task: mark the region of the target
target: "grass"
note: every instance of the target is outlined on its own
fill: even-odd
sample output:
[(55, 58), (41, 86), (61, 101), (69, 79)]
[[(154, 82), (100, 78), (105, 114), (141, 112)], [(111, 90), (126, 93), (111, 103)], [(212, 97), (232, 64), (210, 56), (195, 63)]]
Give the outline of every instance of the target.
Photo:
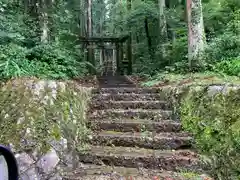
[(194, 73), (184, 74), (164, 73), (160, 73), (141, 83), (142, 86), (151, 87), (157, 87), (173, 85), (173, 86), (190, 85), (201, 85), (220, 84), (235, 84), (240, 85), (240, 77), (234, 76), (229, 76), (221, 74), (219, 74), (211, 72), (206, 72), (208, 73)]

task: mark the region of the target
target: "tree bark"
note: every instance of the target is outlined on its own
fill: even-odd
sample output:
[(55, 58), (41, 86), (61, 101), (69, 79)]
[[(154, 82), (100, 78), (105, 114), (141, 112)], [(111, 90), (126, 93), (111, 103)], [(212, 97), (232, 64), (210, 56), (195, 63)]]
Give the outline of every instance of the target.
[(57, 30), (55, 26), (54, 17), (53, 18), (54, 12), (54, 11), (58, 2), (54, 0), (47, 0), (47, 4), (48, 20), (49, 38), (50, 41), (58, 41)]
[[(101, 7), (100, 11), (96, 12), (97, 14), (98, 22), (96, 26), (97, 26), (97, 35), (99, 36), (103, 36), (104, 19), (105, 14), (104, 14), (105, 12), (103, 7), (101, 6)], [(102, 48), (101, 48), (99, 52), (100, 54), (100, 63), (99, 61), (101, 69), (103, 69), (104, 61), (104, 43), (101, 43)], [(105, 6), (105, 4), (104, 0), (98, 0), (97, 3), (98, 1), (98, 5), (103, 5)]]
[[(127, 48), (128, 64), (128, 73), (129, 75), (132, 74), (132, 40), (131, 27), (127, 27), (129, 28), (129, 38), (127, 42)], [(131, 0), (127, 0), (127, 7), (128, 11), (131, 11)]]
[(40, 28), (41, 30), (40, 39), (42, 43), (47, 43), (49, 38), (49, 34), (48, 21), (47, 4), (45, 0), (40, 0)]
[(196, 68), (201, 65), (202, 61), (202, 54), (204, 50), (205, 38), (204, 29), (203, 18), (202, 9), (202, 5), (201, 0), (187, 0), (187, 7), (188, 27), (188, 53), (189, 67), (190, 71), (193, 71), (195, 67)]
[(85, 28), (86, 30), (85, 25), (86, 25), (85, 20), (86, 19), (85, 12), (85, 0), (81, 0), (80, 3), (80, 16), (79, 21), (80, 21), (79, 25), (80, 29), (80, 34), (82, 37), (86, 36), (86, 33)]
[(159, 23), (160, 33), (161, 39), (164, 43), (167, 39), (167, 27), (165, 13), (166, 3), (165, 5), (165, 0), (158, 0), (159, 6)]
[(92, 35), (92, 0), (88, 0), (87, 15), (87, 27), (88, 37), (92, 37), (93, 33)]
[(153, 59), (152, 43), (152, 42), (149, 31), (148, 24), (148, 20), (146, 17), (144, 21), (145, 26), (145, 30), (148, 46), (149, 56), (150, 54), (151, 59)]
[(167, 57), (166, 56), (166, 50), (164, 45), (167, 41), (168, 37), (167, 29), (167, 25), (166, 21), (165, 12), (166, 5), (165, 0), (158, 0), (159, 8), (159, 23), (160, 33), (160, 37), (162, 53), (163, 58)]
[(29, 0), (25, 0), (23, 1), (24, 7), (24, 11), (27, 15), (29, 8)]
[[(87, 33), (88, 37), (92, 37), (93, 33), (92, 28), (92, 0), (88, 0), (87, 7)], [(88, 62), (90, 62), (92, 66), (90, 68), (90, 70), (89, 68), (91, 74), (94, 74), (95, 73), (95, 69), (94, 66), (95, 68), (94, 52), (93, 48), (91, 46), (89, 49), (88, 47), (88, 52), (87, 59), (88, 57)], [(92, 43), (89, 43), (89, 45), (92, 45)]]

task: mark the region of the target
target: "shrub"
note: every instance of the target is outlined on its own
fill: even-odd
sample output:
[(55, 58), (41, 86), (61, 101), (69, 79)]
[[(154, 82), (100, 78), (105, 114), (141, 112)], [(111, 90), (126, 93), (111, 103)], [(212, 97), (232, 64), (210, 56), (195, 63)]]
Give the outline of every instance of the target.
[(0, 74), (1, 78), (8, 79), (12, 77), (28, 76), (32, 76), (51, 79), (66, 79), (71, 78), (82, 75), (87, 73), (86, 63), (81, 60), (81, 56), (73, 54), (75, 52), (70, 52), (66, 49), (58, 46), (55, 44), (38, 45), (30, 49), (28, 49), (12, 43), (6, 45), (1, 45), (0, 48), (1, 53), (0, 58)]
[[(239, 1), (235, 0), (230, 0), (232, 1), (225, 1), (222, 5), (221, 9), (222, 8), (223, 9), (218, 12), (219, 18), (222, 18), (226, 20), (220, 20), (220, 24), (214, 17), (214, 21), (219, 23), (220, 25), (222, 22), (222, 26), (226, 29), (220, 28), (222, 32), (218, 34), (214, 34), (214, 38), (212, 38), (206, 50), (207, 61), (211, 64), (214, 62), (217, 62), (228, 59), (233, 59), (240, 56), (240, 42), (239, 38), (240, 28), (240, 10), (236, 7), (240, 7)], [(231, 13), (227, 12), (228, 16), (224, 16), (223, 17), (222, 12), (226, 10), (231, 10), (229, 9), (233, 9), (229, 12)], [(219, 5), (221, 6), (219, 2)]]
[(1, 78), (8, 78), (18, 76), (25, 74), (24, 68), (23, 68), (19, 65), (26, 65), (26, 61), (27, 63), (28, 61), (26, 58), (27, 49), (22, 47), (15, 44), (10, 44), (8, 45), (1, 45), (0, 48), (1, 53), (0, 56), (0, 74)]
[(54, 44), (49, 44), (45, 45), (39, 45), (31, 49), (28, 55), (27, 56), (30, 60), (35, 62), (36, 63), (40, 63), (40, 68), (39, 73), (40, 75), (56, 79), (64, 79), (79, 76), (82, 74), (86, 73), (86, 69), (85, 65), (78, 56), (67, 50)]
[(240, 78), (240, 57), (235, 59), (230, 60), (226, 60), (222, 61), (219, 63), (218, 63), (214, 66), (214, 70), (218, 72), (225, 73), (225, 74), (235, 76), (239, 76)]
[(201, 152), (210, 157), (211, 168), (211, 172), (213, 177), (220, 180), (227, 179), (231, 180), (240, 178), (240, 155), (239, 157), (240, 149), (240, 90), (232, 91), (225, 93), (217, 93), (216, 95), (212, 96), (207, 95), (204, 87), (204, 90), (193, 90), (188, 93), (183, 100), (181, 106), (181, 118), (183, 125), (183, 127), (194, 135), (196, 140), (196, 145)]
[(225, 34), (219, 36), (211, 41), (206, 49), (206, 61), (213, 65), (214, 62), (218, 62), (222, 60), (231, 59), (240, 56), (240, 41), (238, 37), (238, 35), (234, 35), (234, 34), (230, 32), (223, 33)]

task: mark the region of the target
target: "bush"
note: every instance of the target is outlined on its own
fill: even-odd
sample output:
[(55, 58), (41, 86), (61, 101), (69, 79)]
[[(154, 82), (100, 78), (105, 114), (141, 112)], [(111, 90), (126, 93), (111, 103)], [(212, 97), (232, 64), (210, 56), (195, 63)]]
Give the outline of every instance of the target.
[[(240, 56), (240, 41), (239, 37), (240, 29), (240, 14), (239, 5), (240, 5), (239, 1), (235, 0), (230, 0), (232, 1), (226, 1), (222, 4), (222, 9), (217, 12), (219, 19), (223, 18), (220, 22), (216, 21), (215, 16), (213, 16), (214, 21), (219, 23), (217, 24), (222, 24), (223, 28), (220, 28), (222, 32), (217, 33), (216, 31), (214, 35), (214, 36), (209, 43), (209, 45), (206, 50), (207, 61), (211, 64), (214, 62), (217, 62), (228, 59), (233, 59)], [(222, 13), (227, 13), (227, 16), (223, 16)], [(216, 6), (221, 6), (220, 4)], [(211, 23), (213, 22), (212, 20)]]
[(168, 51), (166, 60), (167, 60), (163, 66), (168, 72), (181, 73), (185, 73), (189, 71), (188, 62), (188, 55), (187, 57), (188, 51), (188, 44), (187, 35), (186, 31), (185, 31), (181, 29), (177, 29), (176, 32), (177, 37), (176, 40), (171, 43), (169, 43)]
[(239, 76), (240, 78), (240, 57), (232, 60), (228, 60), (222, 61), (219, 63), (218, 63), (214, 66), (214, 70), (218, 72), (224, 73), (228, 75), (237, 76)]
[(193, 134), (195, 137), (197, 147), (201, 152), (210, 157), (211, 168), (211, 172), (212, 176), (216, 179), (223, 180), (232, 180), (240, 178), (240, 155), (239, 157), (240, 149), (240, 90), (230, 91), (225, 94), (219, 93), (213, 96), (207, 95), (205, 89), (203, 90), (193, 90), (186, 96), (182, 102), (181, 109), (181, 118), (184, 128)]
[(48, 44), (46, 45), (39, 45), (35, 47), (30, 50), (28, 56), (27, 54), (28, 59), (37, 63), (40, 63), (40, 70), (39, 74), (48, 77), (56, 79), (70, 78), (74, 77), (79, 76), (86, 73), (87, 71), (85, 62), (81, 62), (80, 56), (75, 54), (74, 53), (67, 50), (54, 44)]
[(32, 76), (51, 79), (66, 79), (71, 78), (82, 75), (87, 73), (86, 63), (81, 61), (81, 56), (77, 55), (65, 49), (54, 44), (39, 45), (29, 49), (20, 46), (12, 43), (6, 45), (1, 45), (0, 48), (1, 53), (0, 58), (0, 74), (1, 78), (8, 79), (13, 77), (28, 76)]
[(212, 64), (223, 60), (235, 58), (239, 56), (240, 56), (240, 41), (238, 37), (238, 35), (234, 35), (233, 33), (229, 32), (228, 33), (224, 33), (224, 34), (219, 36), (211, 41), (208, 46), (206, 50), (206, 61)]
[(0, 48), (1, 53), (0, 56), (0, 74), (1, 78), (7, 78), (19, 76), (25, 74), (24, 67), (21, 67), (21, 64), (24, 65), (28, 64), (28, 60), (26, 58), (27, 49), (17, 45), (13, 44), (8, 44), (10, 45), (1, 45)]

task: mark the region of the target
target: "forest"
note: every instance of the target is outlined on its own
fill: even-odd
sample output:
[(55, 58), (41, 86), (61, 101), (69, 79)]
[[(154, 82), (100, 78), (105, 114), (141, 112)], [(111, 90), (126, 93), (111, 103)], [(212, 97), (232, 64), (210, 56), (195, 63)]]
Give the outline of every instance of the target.
[(23, 76), (31, 76), (54, 79), (66, 79), (85, 76), (91, 73), (90, 69), (99, 69), (99, 61), (101, 54), (99, 50), (92, 51), (95, 61), (89, 60), (86, 55), (86, 49), (79, 41), (79, 37), (112, 37), (131, 36), (124, 45), (130, 51), (132, 62), (132, 73), (139, 76), (152, 77), (162, 73), (184, 74), (192, 72), (199, 73), (216, 73), (225, 76), (240, 76), (240, 40), (239, 36), (240, 28), (240, 0), (234, 0), (131, 0), (87, 0), (83, 1), (75, 0), (68, 1), (64, 0), (0, 0), (1, 21), (0, 25), (0, 75), (2, 79)]
[[(79, 142), (84, 142), (88, 137), (89, 130), (85, 125), (85, 107), (88, 102), (90, 95), (81, 89), (76, 90), (66, 83), (67, 91), (58, 97), (54, 106), (31, 102), (32, 92), (26, 91), (27, 87), (39, 87), (32, 84), (38, 81), (42, 82), (46, 80), (71, 80), (88, 78), (102, 73), (104, 52), (99, 47), (95, 49), (83, 43), (84, 39), (99, 38), (122, 39), (121, 59), (128, 61), (128, 70), (124, 73), (140, 81), (145, 86), (152, 86), (165, 85), (171, 81), (174, 87), (189, 82), (187, 77), (196, 77), (195, 81), (201, 84), (204, 80), (210, 80), (213, 89), (217, 92), (220, 88), (225, 91), (223, 84), (229, 81), (231, 87), (240, 85), (240, 0), (0, 0), (0, 107), (1, 111), (0, 116), (0, 144), (6, 143), (13, 139), (19, 143), (22, 136), (22, 130), (31, 127), (35, 138), (45, 145), (49, 137), (61, 136), (58, 121), (66, 123), (64, 118), (69, 119), (70, 128), (64, 124), (67, 134), (74, 128), (71, 138), (78, 134)], [(194, 91), (181, 103), (174, 98), (175, 94), (169, 94), (180, 117), (183, 128), (193, 134), (199, 152), (213, 158), (208, 161), (211, 166), (209, 174), (215, 179), (224, 180), (240, 180), (240, 158), (239, 154), (240, 144), (240, 102), (239, 89), (235, 92), (221, 93), (213, 97), (205, 95), (205, 88), (201, 91)], [(77, 119), (78, 125), (72, 124), (71, 100), (73, 102)], [(138, 102), (133, 93), (127, 95), (115, 93), (128, 102), (132, 95), (133, 102)], [(26, 121), (15, 128), (16, 123), (23, 114), (26, 116)], [(99, 99), (99, 109), (107, 101)], [(54, 87), (59, 81), (51, 81)], [(143, 94), (138, 94), (141, 101)], [(31, 79), (26, 85), (25, 80)], [(74, 154), (77, 147), (73, 146)], [(218, 77), (215, 83), (213, 78)], [(105, 45), (111, 46), (110, 42)], [(180, 84), (175, 83), (180, 80)], [(63, 92), (55, 90), (59, 93)]]

